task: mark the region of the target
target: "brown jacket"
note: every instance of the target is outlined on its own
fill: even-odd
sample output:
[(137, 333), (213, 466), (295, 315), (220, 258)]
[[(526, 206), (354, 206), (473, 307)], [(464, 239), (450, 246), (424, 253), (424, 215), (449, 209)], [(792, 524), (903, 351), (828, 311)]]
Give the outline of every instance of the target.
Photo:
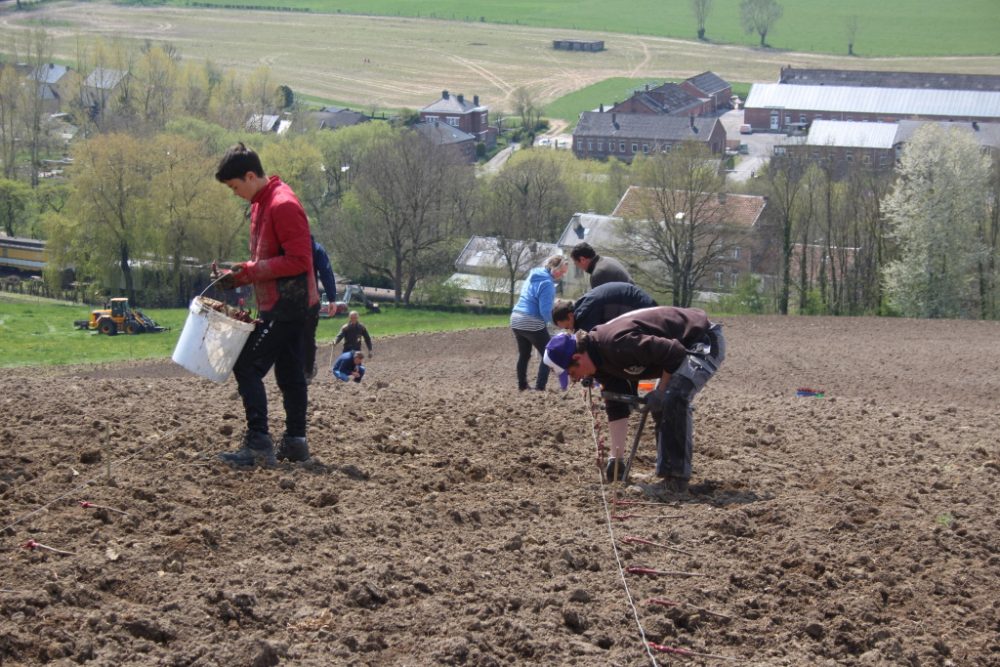
[(596, 378), (616, 377), (630, 380), (658, 378), (663, 372), (673, 373), (683, 361), (689, 348), (699, 342), (704, 342), (710, 326), (706, 313), (700, 309), (663, 306), (631, 311), (593, 329), (588, 335), (587, 349), (597, 369)]

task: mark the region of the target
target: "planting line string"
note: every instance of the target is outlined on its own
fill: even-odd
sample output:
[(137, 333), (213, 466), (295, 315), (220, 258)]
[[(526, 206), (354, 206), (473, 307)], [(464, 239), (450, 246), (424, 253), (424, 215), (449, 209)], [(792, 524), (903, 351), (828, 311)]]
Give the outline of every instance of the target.
[[(62, 494), (22, 516), (0, 529), (1, 536), (14, 527), (39, 513), (44, 511), (54, 504), (77, 493), (94, 482), (105, 476), (107, 473), (102, 473), (86, 480)], [(111, 465), (119, 466), (143, 454), (155, 444), (178, 433), (182, 427), (177, 427), (172, 431), (160, 435), (133, 453), (112, 463)]]
[[(625, 569), (617, 545), (612, 518), (612, 511), (607, 498), (607, 488), (604, 482), (602, 469), (598, 465), (598, 474), (600, 482), (601, 495), (606, 517), (606, 523), (610, 538), (612, 550), (623, 586), (625, 593), (642, 640), (643, 646), (653, 666), (658, 667), (657, 661), (652, 651), (651, 643), (646, 637), (635, 599), (632, 595), (625, 574)], [(589, 390), (584, 396), (591, 409), (591, 430), (596, 445), (600, 450), (596, 422), (596, 413), (593, 400)]]

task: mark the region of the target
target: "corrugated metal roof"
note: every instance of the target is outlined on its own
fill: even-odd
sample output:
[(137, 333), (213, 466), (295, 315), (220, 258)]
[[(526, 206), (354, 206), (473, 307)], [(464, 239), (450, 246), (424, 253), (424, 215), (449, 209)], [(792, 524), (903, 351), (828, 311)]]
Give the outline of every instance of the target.
[(816, 120), (811, 124), (806, 142), (806, 145), (841, 147), (889, 149), (893, 147), (898, 127), (896, 123)]
[(785, 109), (825, 112), (888, 114), (907, 116), (976, 117), (1000, 117), (1000, 92), (953, 90), (906, 89), (840, 86), (817, 86), (770, 83), (753, 84), (744, 108)]

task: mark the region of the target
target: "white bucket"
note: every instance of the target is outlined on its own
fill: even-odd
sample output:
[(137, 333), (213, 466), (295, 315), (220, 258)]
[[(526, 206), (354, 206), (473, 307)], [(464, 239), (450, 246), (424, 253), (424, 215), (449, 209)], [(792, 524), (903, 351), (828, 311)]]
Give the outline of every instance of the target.
[(191, 372), (216, 382), (222, 383), (227, 379), (250, 334), (254, 329), (254, 324), (241, 322), (211, 308), (205, 301), (211, 301), (200, 296), (194, 298), (191, 303), (188, 316), (172, 356), (172, 360)]

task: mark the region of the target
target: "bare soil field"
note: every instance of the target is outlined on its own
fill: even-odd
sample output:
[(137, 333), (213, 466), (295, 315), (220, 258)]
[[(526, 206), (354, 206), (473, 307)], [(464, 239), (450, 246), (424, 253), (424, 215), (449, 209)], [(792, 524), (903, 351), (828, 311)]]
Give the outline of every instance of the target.
[[(526, 86), (542, 104), (609, 77), (685, 78), (710, 69), (733, 82), (775, 81), (782, 65), (982, 73), (1000, 72), (1000, 57), (853, 58), (710, 44), (656, 37), (438, 20), (303, 13), (122, 6), (109, 3), (57, 1), (17, 14), (12, 5), (0, 11), (0, 39), (11, 44), (16, 34), (42, 26), (55, 38), (55, 58), (76, 61), (79, 37), (171, 42), (184, 58), (206, 60), (247, 75), (262, 65), (269, 66), (274, 81), (289, 86), (297, 93), (353, 104), (361, 108), (422, 108), (438, 97), (443, 89), (477, 96), (493, 109), (511, 109), (513, 90)], [(601, 53), (573, 53), (552, 50), (552, 39), (604, 39), (608, 49)]]
[[(363, 384), (344, 384), (322, 374), (311, 387), (309, 435), (313, 461), (245, 472), (217, 464), (214, 455), (237, 446), (243, 415), (233, 380), (219, 386), (190, 375), (169, 361), (0, 371), (0, 665), (545, 665), (1000, 666), (1000, 447), (1000, 323), (833, 318), (734, 317), (726, 320), (728, 361), (695, 402), (695, 470), (691, 491), (651, 504), (629, 487), (603, 485), (595, 463), (605, 424), (582, 388), (517, 393), (514, 377), (515, 345), (507, 329), (377, 339), (377, 317), (368, 318), (378, 345)], [(645, 432), (634, 471), (639, 476), (653, 468), (652, 433)], [(648, 642), (701, 654), (681, 656), (647, 648)], [(280, 405), (272, 405), (272, 430), (281, 433)], [(800, 386), (824, 391), (824, 397), (797, 397)]]

